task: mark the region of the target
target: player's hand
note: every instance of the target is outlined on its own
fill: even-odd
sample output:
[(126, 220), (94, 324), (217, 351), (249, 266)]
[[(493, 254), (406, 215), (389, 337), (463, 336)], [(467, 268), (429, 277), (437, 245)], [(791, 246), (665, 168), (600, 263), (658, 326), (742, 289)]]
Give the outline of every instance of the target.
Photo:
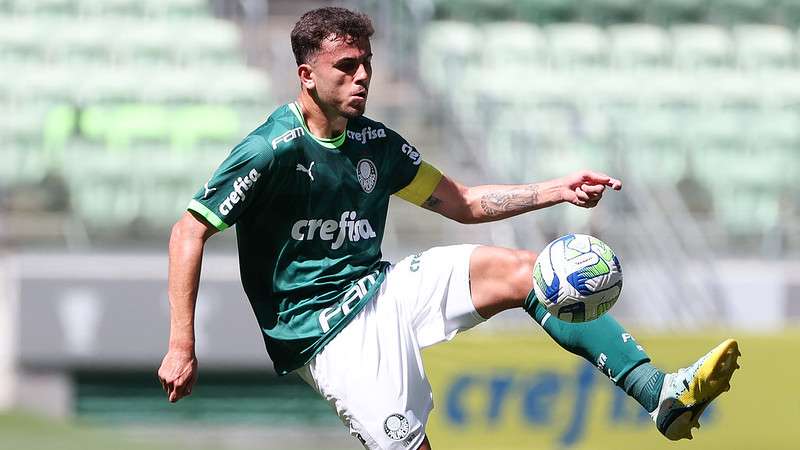
[(601, 199), (607, 186), (614, 190), (620, 190), (622, 187), (622, 182), (607, 175), (602, 173), (586, 170), (582, 170), (564, 177), (560, 179), (562, 187), (562, 200), (581, 207), (590, 208), (596, 206)]
[(191, 394), (193, 386), (197, 378), (198, 369), (198, 363), (194, 351), (180, 350), (176, 350), (170, 349), (164, 358), (158, 372), (158, 377), (169, 401), (173, 403)]

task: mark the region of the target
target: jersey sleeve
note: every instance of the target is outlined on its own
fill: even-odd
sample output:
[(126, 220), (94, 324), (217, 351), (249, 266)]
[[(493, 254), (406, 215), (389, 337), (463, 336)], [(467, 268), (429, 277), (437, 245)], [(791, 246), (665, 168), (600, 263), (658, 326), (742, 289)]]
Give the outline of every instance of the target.
[(220, 164), (206, 184), (199, 189), (190, 202), (187, 209), (201, 215), (212, 225), (221, 231), (236, 223), (238, 219), (247, 209), (265, 183), (264, 178), (268, 178), (275, 165), (275, 159), (273, 149), (269, 146), (264, 138), (258, 135), (250, 135), (235, 147), (224, 161)]
[(443, 176), (442, 172), (435, 167), (425, 161), (422, 161), (415, 176), (409, 184), (394, 194), (409, 202), (419, 206), (423, 204), (433, 193)]
[(392, 130), (387, 130), (390, 158), (392, 165), (390, 172), (392, 176), (392, 193), (409, 202), (420, 205), (426, 201), (434, 191), (441, 179), (442, 173), (430, 164), (424, 161), (420, 152), (400, 135)]

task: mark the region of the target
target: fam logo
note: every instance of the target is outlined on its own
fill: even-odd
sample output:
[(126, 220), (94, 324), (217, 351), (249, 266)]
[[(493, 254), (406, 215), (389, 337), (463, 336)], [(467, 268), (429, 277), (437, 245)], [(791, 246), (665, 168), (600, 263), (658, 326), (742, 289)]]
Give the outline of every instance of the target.
[(347, 129), (347, 138), (365, 144), (369, 140), (377, 139), (386, 137), (386, 133), (384, 128), (373, 129), (370, 127), (364, 127), (361, 132), (355, 132)]
[(368, 159), (360, 159), (356, 166), (357, 178), (363, 190), (367, 193), (371, 193), (374, 189), (377, 182), (377, 169), (374, 163)]
[(298, 127), (288, 131), (274, 139), (271, 142), (273, 150), (277, 149), (277, 145), (280, 143), (287, 143), (303, 135), (304, 135), (304, 130), (300, 127)]

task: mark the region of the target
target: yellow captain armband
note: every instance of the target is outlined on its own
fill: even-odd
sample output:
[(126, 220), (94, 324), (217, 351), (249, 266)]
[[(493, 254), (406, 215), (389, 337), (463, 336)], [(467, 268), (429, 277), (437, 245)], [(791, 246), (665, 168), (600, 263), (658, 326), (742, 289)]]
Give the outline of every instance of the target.
[(418, 206), (423, 204), (432, 194), (441, 180), (443, 176), (442, 172), (433, 166), (424, 161), (422, 161), (415, 177), (406, 187), (395, 193), (399, 197)]

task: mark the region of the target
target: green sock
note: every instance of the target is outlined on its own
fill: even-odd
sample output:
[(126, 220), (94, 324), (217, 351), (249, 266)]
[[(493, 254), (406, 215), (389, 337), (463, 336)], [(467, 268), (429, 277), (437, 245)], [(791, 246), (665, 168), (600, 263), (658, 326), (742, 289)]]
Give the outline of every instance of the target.
[[(635, 386), (641, 385), (640, 376), (626, 377), (633, 370), (651, 361), (643, 349), (625, 329), (608, 313), (594, 320), (580, 323), (568, 323), (551, 316), (546, 309), (536, 298), (532, 290), (524, 304), (524, 308), (555, 342), (568, 351), (584, 358), (594, 365), (612, 380), (618, 386), (624, 389), (623, 383), (626, 379)], [(660, 393), (660, 381), (654, 380), (652, 389), (632, 387), (630, 393), (626, 388), (626, 392), (633, 396), (646, 408), (654, 401), (657, 403), (658, 393), (653, 401), (650, 394), (657, 384)], [(644, 402), (635, 396), (642, 396)]]
[(661, 390), (666, 374), (658, 369), (649, 362), (646, 362), (632, 369), (622, 380), (622, 388), (627, 394), (635, 399), (649, 412), (654, 411), (658, 405)]

